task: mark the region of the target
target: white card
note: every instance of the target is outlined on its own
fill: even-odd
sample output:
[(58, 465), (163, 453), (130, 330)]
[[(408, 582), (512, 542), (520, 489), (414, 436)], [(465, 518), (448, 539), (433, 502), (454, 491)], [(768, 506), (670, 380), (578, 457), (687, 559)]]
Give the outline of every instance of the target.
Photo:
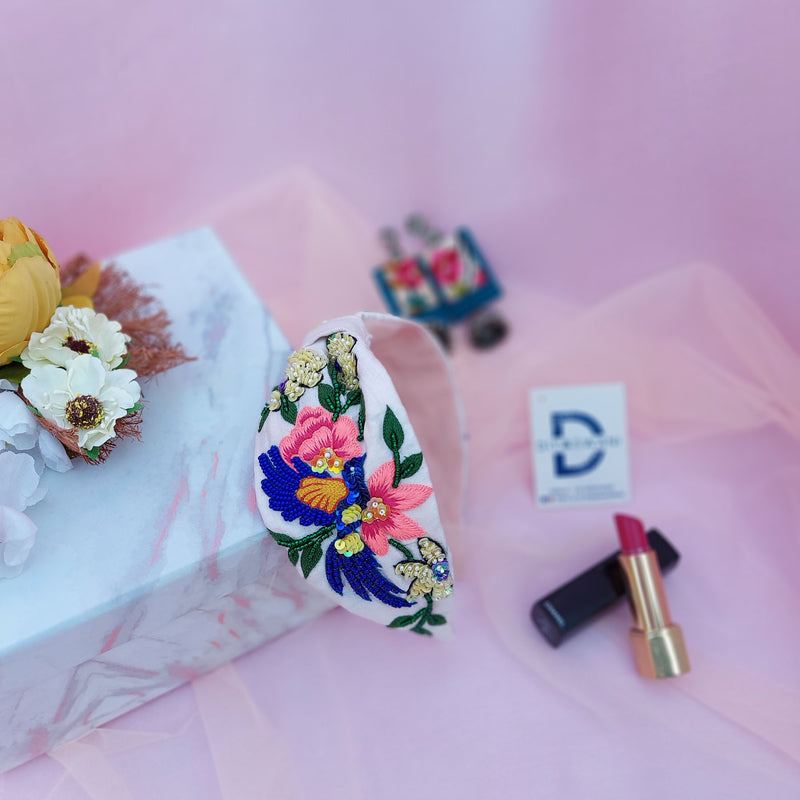
[(534, 388), (529, 395), (533, 436), (533, 462), (536, 498), (539, 508), (551, 508), (627, 502), (630, 498), (630, 480), (625, 385), (620, 383)]

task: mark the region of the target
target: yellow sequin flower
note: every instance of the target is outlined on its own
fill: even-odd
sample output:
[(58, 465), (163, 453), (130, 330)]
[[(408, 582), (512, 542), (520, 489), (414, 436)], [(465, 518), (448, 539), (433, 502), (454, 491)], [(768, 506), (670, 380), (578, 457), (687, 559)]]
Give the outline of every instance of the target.
[(349, 558), (364, 549), (364, 544), (361, 538), (357, 532), (351, 532), (344, 537), (335, 541), (334, 546), (339, 553)]
[(342, 520), (345, 525), (349, 525), (358, 520), (361, 519), (362, 509), (360, 505), (356, 504), (352, 504), (342, 512)]

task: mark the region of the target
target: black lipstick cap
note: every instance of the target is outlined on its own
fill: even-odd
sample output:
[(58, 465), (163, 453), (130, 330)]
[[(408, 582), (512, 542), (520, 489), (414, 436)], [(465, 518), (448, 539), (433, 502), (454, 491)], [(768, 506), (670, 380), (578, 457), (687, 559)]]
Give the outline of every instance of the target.
[[(554, 647), (558, 647), (568, 635), (625, 596), (626, 592), (622, 571), (618, 559), (621, 551), (617, 551), (538, 601), (531, 608), (532, 620), (546, 640)], [(663, 573), (676, 564), (680, 557), (679, 553), (658, 530), (652, 529), (647, 532), (648, 541), (655, 552)]]

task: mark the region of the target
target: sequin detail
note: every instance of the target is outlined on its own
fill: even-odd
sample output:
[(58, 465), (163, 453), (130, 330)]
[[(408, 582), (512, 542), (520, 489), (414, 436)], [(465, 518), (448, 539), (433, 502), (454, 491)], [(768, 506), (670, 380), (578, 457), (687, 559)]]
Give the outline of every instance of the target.
[(390, 508), (383, 502), (382, 498), (371, 498), (366, 507), (362, 513), (362, 520), (366, 523), (370, 524), (379, 521), (387, 520), (391, 514)]
[(418, 540), (417, 544), (422, 560), (406, 560), (395, 565), (395, 573), (412, 581), (408, 590), (409, 597), (415, 597), (429, 594), (435, 600), (440, 600), (450, 595), (453, 590), (453, 582), (449, 563), (442, 545), (427, 537), (423, 537)]
[(338, 552), (346, 557), (351, 557), (355, 554), (361, 552), (364, 548), (364, 544), (360, 536), (355, 532), (351, 532), (341, 539), (337, 539), (334, 543), (335, 548)]

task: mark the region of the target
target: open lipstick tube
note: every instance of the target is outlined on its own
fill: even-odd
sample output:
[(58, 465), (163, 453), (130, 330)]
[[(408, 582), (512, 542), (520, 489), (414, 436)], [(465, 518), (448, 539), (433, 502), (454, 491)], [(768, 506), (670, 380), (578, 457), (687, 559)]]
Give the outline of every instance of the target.
[(625, 579), (635, 620), (630, 636), (637, 670), (642, 677), (655, 678), (673, 677), (689, 672), (690, 666), (681, 628), (672, 621), (666, 599), (658, 560), (648, 541), (642, 521), (634, 517), (618, 514), (615, 519), (621, 550), (618, 560)]

